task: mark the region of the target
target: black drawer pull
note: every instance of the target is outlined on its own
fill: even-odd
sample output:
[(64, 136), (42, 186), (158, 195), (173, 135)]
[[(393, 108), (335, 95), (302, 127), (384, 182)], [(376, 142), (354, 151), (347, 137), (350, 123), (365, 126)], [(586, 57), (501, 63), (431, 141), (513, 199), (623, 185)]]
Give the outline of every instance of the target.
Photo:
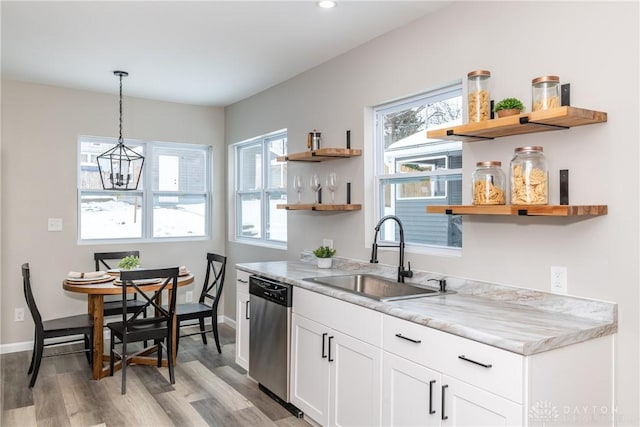
[(237, 281), (245, 284), (249, 282), (248, 281), (241, 279), (237, 279)]
[(322, 358), (327, 358), (325, 344), (325, 338), (326, 338), (328, 334), (327, 333), (323, 333), (322, 336)]
[(248, 299), (245, 304), (245, 319), (249, 320), (250, 319), (249, 315), (250, 311), (250, 302)]
[(448, 385), (443, 385), (441, 391), (441, 420), (447, 420), (448, 418), (449, 417), (445, 415), (445, 391), (447, 387), (448, 389)]
[(460, 359), (477, 365), (481, 366), (485, 368), (490, 368), (493, 366), (490, 364), (486, 364), (479, 362), (475, 361), (471, 359), (466, 358), (464, 355), (460, 355), (459, 358)]
[(399, 333), (394, 335), (397, 337), (414, 343), (421, 343), (421, 340), (415, 340), (411, 338), (406, 337)]
[(429, 414), (435, 414), (436, 412), (437, 411), (433, 410), (433, 401), (432, 397), (433, 393), (432, 387), (433, 389), (433, 384), (437, 381), (435, 380), (431, 380), (429, 383)]
[(333, 336), (329, 336), (328, 341), (328, 360), (329, 362), (333, 362), (334, 360), (331, 355), (331, 343), (334, 337)]

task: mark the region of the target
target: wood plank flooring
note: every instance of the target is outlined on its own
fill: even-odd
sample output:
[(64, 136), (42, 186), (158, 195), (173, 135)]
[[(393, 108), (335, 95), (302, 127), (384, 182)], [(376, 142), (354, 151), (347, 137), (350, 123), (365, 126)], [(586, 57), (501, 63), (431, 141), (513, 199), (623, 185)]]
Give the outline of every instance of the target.
[[(127, 369), (127, 395), (120, 395), (121, 372), (98, 381), (91, 380), (90, 367), (82, 353), (43, 358), (37, 382), (33, 389), (29, 389), (27, 372), (31, 355), (30, 351), (0, 355), (2, 427), (45, 426), (253, 426), (308, 427), (309, 423), (296, 418), (260, 390), (255, 383), (246, 377), (246, 372), (235, 363), (235, 330), (221, 323), (219, 327), (222, 354), (217, 353), (213, 337), (208, 333), (208, 345), (203, 344), (199, 335), (182, 338), (175, 370), (176, 384), (170, 385), (167, 368), (133, 365)], [(69, 346), (45, 348), (45, 355), (69, 350)]]

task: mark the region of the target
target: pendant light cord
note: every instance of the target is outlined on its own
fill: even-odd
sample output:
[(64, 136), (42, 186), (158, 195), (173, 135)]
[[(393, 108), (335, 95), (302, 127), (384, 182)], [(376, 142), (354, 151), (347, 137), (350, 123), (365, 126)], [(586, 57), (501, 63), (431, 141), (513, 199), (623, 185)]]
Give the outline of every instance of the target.
[(122, 99), (123, 98), (122, 93), (122, 81), (123, 73), (119, 74), (120, 85), (119, 112), (119, 141), (118, 139), (119, 144), (123, 144), (122, 129), (123, 104)]

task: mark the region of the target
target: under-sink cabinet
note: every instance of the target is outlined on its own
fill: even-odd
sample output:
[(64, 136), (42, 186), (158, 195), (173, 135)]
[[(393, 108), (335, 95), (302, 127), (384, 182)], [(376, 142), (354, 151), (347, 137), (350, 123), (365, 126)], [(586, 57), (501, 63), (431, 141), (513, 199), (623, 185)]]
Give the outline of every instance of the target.
[(305, 418), (311, 418), (322, 426), (373, 426), (380, 425), (381, 357), (382, 353), (380, 348), (381, 314), (296, 287), (294, 294), (292, 329), (291, 402), (305, 413)]
[(237, 364), (246, 370), (249, 368), (249, 315), (250, 311), (249, 302), (249, 281), (250, 273), (236, 269), (236, 353), (235, 360)]
[(612, 425), (613, 395), (613, 334), (534, 354), (522, 355), (314, 292), (296, 286), (293, 301), (291, 387), (292, 403), (321, 426), (356, 425), (379, 426), (469, 426), (488, 425), (495, 426)]

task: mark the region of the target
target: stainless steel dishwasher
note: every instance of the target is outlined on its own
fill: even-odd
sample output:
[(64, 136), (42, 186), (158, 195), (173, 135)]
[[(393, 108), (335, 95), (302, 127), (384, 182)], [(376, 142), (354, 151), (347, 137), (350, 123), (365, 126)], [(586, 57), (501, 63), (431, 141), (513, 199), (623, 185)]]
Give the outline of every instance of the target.
[(297, 408), (289, 403), (290, 342), (291, 324), (292, 286), (288, 284), (257, 276), (251, 276), (249, 285), (250, 303), (249, 362), (249, 375), (259, 383), (260, 388), (298, 417), (302, 417), (302, 412)]

